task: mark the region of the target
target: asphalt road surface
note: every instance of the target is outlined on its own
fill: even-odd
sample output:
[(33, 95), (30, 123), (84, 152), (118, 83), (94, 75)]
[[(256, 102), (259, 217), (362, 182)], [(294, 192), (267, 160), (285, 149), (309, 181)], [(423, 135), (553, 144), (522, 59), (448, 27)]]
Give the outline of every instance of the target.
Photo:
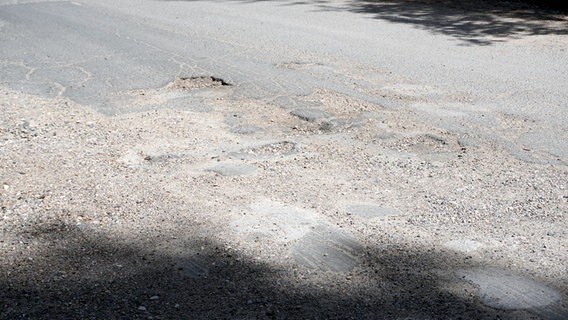
[[(567, 157), (565, 128), (568, 75), (566, 64), (566, 21), (535, 20), (497, 10), (495, 18), (475, 17), (483, 7), (467, 16), (469, 8), (450, 10), (423, 8), (388, 6), (364, 9), (373, 3), (260, 1), (119, 1), (74, 2), (70, 1), (8, 1), (1, 7), (2, 71), (0, 81), (11, 88), (45, 96), (65, 96), (109, 114), (116, 113), (115, 100), (108, 96), (131, 88), (153, 88), (162, 86), (177, 76), (210, 75), (225, 79), (239, 87), (233, 95), (271, 100), (285, 106), (296, 96), (309, 94), (315, 88), (329, 89), (388, 106), (415, 108), (426, 114), (452, 123), (452, 116), (439, 111), (440, 103), (474, 117), (481, 113), (511, 114), (538, 123), (540, 130), (522, 135), (510, 143), (556, 156)], [(401, 102), (398, 95), (422, 98), (427, 101)], [(490, 17), (491, 7), (484, 11)], [(392, 91), (377, 92), (386, 87)]]
[(563, 13), (518, 2), (484, 1), (234, 1), (84, 0), (70, 1), (0, 0), (0, 103), (2, 210), (2, 318), (139, 318), (150, 319), (237, 318), (438, 319), (445, 318), (566, 319), (568, 287), (568, 20)]

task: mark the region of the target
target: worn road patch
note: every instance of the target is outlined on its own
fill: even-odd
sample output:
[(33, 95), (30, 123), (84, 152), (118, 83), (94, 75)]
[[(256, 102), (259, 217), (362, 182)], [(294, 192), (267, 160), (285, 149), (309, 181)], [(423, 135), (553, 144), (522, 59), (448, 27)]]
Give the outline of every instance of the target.
[(363, 248), (356, 238), (346, 232), (336, 229), (324, 224), (320, 224), (315, 227), (304, 237), (294, 244), (292, 248), (292, 255), (297, 263), (311, 269), (318, 269), (324, 271), (330, 271), (343, 273), (348, 272), (355, 268), (359, 263), (358, 258)]
[(238, 233), (245, 235), (260, 235), (272, 241), (284, 243), (302, 238), (305, 234), (309, 233), (312, 228), (319, 223), (317, 214), (311, 211), (291, 206), (268, 200), (263, 200), (251, 205), (251, 210), (237, 220), (232, 223), (233, 229)]
[(560, 301), (561, 297), (560, 293), (542, 283), (520, 276), (511, 274), (505, 271), (493, 268), (483, 269), (463, 270), (457, 273), (463, 279), (479, 287), (478, 296), (482, 303), (493, 308), (505, 310), (540, 309), (548, 307)]
[(255, 166), (244, 163), (220, 163), (216, 165), (205, 170), (209, 171), (214, 172), (220, 175), (229, 177), (234, 176), (245, 176), (254, 174), (257, 170)]

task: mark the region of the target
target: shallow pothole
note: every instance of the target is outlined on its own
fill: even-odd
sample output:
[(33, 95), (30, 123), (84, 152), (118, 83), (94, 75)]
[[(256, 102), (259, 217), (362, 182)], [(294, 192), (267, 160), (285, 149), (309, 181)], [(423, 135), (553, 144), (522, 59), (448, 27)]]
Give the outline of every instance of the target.
[(325, 119), (331, 118), (331, 115), (328, 113), (317, 109), (311, 108), (299, 108), (291, 111), (290, 114), (302, 120), (309, 122), (318, 122)]
[(224, 80), (224, 79), (212, 76), (193, 76), (191, 77), (178, 77), (172, 82), (167, 85), (166, 88), (172, 90), (190, 90), (206, 88), (214, 88), (227, 86), (231, 86), (233, 85)]
[(456, 138), (449, 136), (441, 136), (431, 133), (418, 134), (399, 138), (396, 134), (390, 135), (388, 133), (382, 136), (377, 136), (377, 141), (384, 143), (385, 146), (389, 148), (395, 148), (401, 151), (411, 152), (419, 155), (438, 154), (459, 154), (465, 152), (458, 143)]

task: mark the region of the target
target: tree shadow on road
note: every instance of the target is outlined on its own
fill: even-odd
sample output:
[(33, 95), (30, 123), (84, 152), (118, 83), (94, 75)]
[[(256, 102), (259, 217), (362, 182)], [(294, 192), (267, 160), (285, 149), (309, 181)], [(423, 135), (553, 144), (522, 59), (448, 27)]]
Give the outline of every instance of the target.
[[(139, 246), (127, 241), (109, 238), (103, 234), (83, 230), (63, 224), (56, 224), (51, 227), (33, 230), (19, 237), (29, 244), (40, 243), (43, 249), (7, 261), (4, 256), (0, 273), (0, 319), (245, 319), (482, 319), (525, 319), (527, 314), (520, 312), (495, 310), (479, 304), (471, 295), (472, 285), (463, 284), (459, 286), (465, 295), (455, 294), (445, 276), (460, 268), (478, 266), (471, 257), (427, 250), (399, 250), (395, 247), (367, 248), (360, 258), (362, 263), (355, 275), (336, 274), (298, 269), (292, 271), (266, 263), (238, 252), (209, 239), (193, 239), (180, 249), (181, 255), (173, 255), (152, 247)], [(335, 286), (318, 281), (321, 274), (336, 278)]]
[[(565, 8), (554, 1), (545, 2), (530, 0), (507, 1), (499, 0), (469, 0), (465, 1), (453, 0), (348, 0), (344, 2), (338, 2), (331, 0), (303, 0), (299, 1), (277, 0), (226, 0), (245, 4), (256, 2), (273, 2), (284, 6), (313, 4), (325, 11), (348, 11), (362, 14), (372, 18), (402, 24), (406, 24), (438, 34), (450, 36), (462, 41), (465, 45), (488, 45), (509, 40), (540, 35), (568, 35), (568, 20)], [(160, 0), (164, 1), (200, 1), (198, 0)]]
[(409, 24), (435, 33), (449, 35), (472, 45), (488, 45), (498, 42), (530, 36), (541, 35), (568, 35), (568, 20), (562, 12), (554, 8), (538, 6), (524, 2), (496, 1), (477, 0), (473, 1), (437, 0), (393, 0), (387, 1), (373, 0), (351, 1), (351, 11), (366, 14), (371, 14), (374, 18), (397, 23)]

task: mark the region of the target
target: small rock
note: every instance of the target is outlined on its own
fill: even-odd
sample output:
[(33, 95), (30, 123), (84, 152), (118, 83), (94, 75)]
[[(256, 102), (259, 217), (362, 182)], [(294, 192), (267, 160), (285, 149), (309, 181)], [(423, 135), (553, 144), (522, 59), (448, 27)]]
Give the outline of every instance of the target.
[(159, 296), (155, 295), (151, 297), (150, 296), (150, 300), (158, 300), (159, 298)]
[(147, 308), (143, 306), (139, 306), (138, 309), (140, 311), (147, 311)]

